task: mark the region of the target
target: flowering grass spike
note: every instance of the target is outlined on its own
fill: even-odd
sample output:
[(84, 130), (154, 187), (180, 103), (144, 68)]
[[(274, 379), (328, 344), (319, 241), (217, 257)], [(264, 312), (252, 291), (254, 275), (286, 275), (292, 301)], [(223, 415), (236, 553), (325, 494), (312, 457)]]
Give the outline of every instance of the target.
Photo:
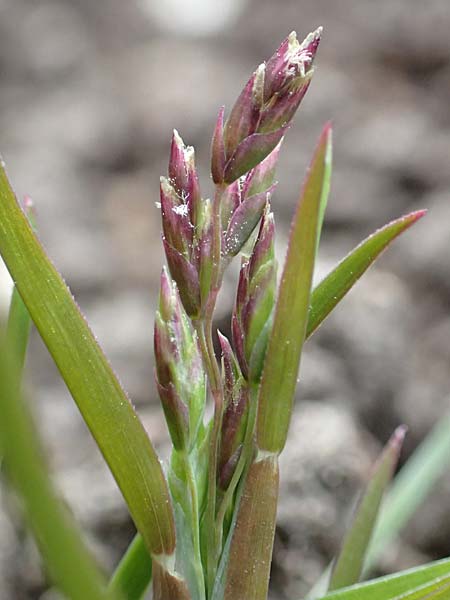
[[(292, 32), (273, 55), (253, 72), (226, 119), (221, 107), (212, 138), (211, 174), (215, 189), (211, 200), (202, 196), (192, 147), (186, 146), (175, 130), (172, 138), (167, 176), (161, 178), (160, 193), (163, 244), (168, 268), (161, 271), (159, 303), (154, 322), (155, 379), (173, 448), (165, 473), (144, 428), (64, 282), (45, 253), (18, 202), (0, 165), (0, 252), (15, 282), (8, 326), (7, 345), (0, 335), (0, 448), (12, 483), (17, 487), (52, 578), (67, 597), (76, 600), (139, 600), (152, 580), (153, 600), (267, 600), (280, 475), (278, 461), (287, 439), (303, 344), (388, 244), (425, 214), (420, 210), (386, 225), (353, 250), (313, 291), (312, 280), (331, 175), (331, 125), (325, 125), (299, 197), (279, 285), (274, 247), (275, 226), (271, 203), (276, 187), (275, 173), (285, 135), (311, 83), (322, 28), (318, 29), (300, 43)], [(58, 500), (41, 458), (41, 451), (20, 393), (20, 380), (31, 316), (122, 492), (138, 532), (107, 586), (69, 515)], [(368, 584), (358, 584), (381, 502), (399, 456), (405, 429), (399, 428), (376, 465), (336, 564), (326, 600), (383, 600), (447, 598), (450, 587), (450, 560)], [(235, 258), (242, 262), (229, 328), (231, 339), (214, 329), (215, 307), (225, 271)]]

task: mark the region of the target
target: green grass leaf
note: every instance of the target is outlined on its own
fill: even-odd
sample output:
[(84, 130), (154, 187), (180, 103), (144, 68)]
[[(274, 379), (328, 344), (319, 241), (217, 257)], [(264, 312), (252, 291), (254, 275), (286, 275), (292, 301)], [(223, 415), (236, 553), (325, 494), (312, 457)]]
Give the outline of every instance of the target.
[(316, 248), (316, 255), (318, 250), (320, 241), (323, 224), (330, 191), (332, 168), (332, 133), (331, 124), (327, 124), (330, 127), (329, 138), (324, 159), (324, 170), (321, 195), (319, 208), (317, 241)]
[[(439, 579), (446, 579), (450, 577), (450, 558), (449, 558), (418, 567), (355, 585), (329, 593), (322, 597), (321, 600), (400, 600), (404, 594), (411, 593), (426, 585), (437, 586), (439, 589)], [(426, 595), (417, 597), (424, 600), (427, 596)], [(443, 595), (442, 599), (447, 597)]]
[(440, 476), (449, 469), (450, 461), (450, 415), (446, 415), (438, 422), (402, 468), (396, 477), (386, 496), (367, 556), (366, 566), (369, 567), (374, 564), (382, 551), (398, 534), (430, 492)]
[(431, 584), (427, 584), (411, 591), (396, 597), (395, 600), (448, 600), (450, 596), (450, 577), (443, 577), (435, 579)]
[[(364, 573), (375, 565), (379, 556), (386, 546), (394, 540), (432, 490), (439, 477), (449, 469), (450, 455), (450, 413), (438, 422), (411, 456), (394, 479), (385, 496), (367, 553), (364, 568)], [(307, 598), (314, 598), (324, 593), (328, 586), (331, 569), (331, 564), (309, 593)]]
[(13, 289), (8, 316), (7, 329), (8, 347), (13, 351), (17, 362), (19, 379), (25, 362), (26, 355), (31, 327), (31, 320), (27, 310), (18, 292), (16, 286)]
[(396, 467), (403, 442), (405, 433), (405, 427), (399, 427), (395, 432), (387, 444), (375, 466), (366, 489), (358, 505), (351, 525), (345, 537), (342, 547), (335, 564), (330, 581), (329, 590), (334, 590), (351, 585), (359, 581), (363, 568), (366, 553), (372, 534), (385, 490), (390, 482)]
[(27, 309), (91, 431), (124, 496), (136, 525), (143, 537), (149, 550), (156, 554), (173, 554), (175, 542), (175, 529), (168, 488), (158, 458), (138, 417), (76, 304), (69, 290), (47, 256), (15, 198), (2, 166), (0, 172), (0, 251)]
[(141, 534), (136, 534), (116, 568), (108, 586), (109, 590), (114, 593), (120, 595), (123, 600), (140, 600), (151, 582), (152, 572), (152, 561)]
[[(9, 308), (6, 333), (8, 347), (14, 354), (14, 359), (16, 362), (19, 378), (21, 377), (22, 372), (25, 362), (31, 328), (31, 319), (25, 305), (22, 300), (16, 286), (14, 284)], [(35, 224), (31, 200), (27, 199), (24, 207), (24, 211), (32, 226), (35, 230)]]
[(388, 224), (375, 232), (367, 238), (340, 262), (333, 271), (326, 276), (322, 282), (318, 284), (311, 294), (311, 304), (306, 335), (307, 339), (319, 326), (362, 275), (388, 245), (395, 238), (426, 214), (426, 210), (420, 210), (400, 218)]
[(0, 445), (4, 458), (5, 471), (21, 496), (28, 521), (33, 531), (44, 558), (52, 579), (68, 598), (75, 600), (101, 600), (116, 597), (106, 591), (104, 580), (90, 556), (81, 539), (74, 523), (64, 505), (58, 499), (49, 478), (43, 458), (43, 451), (39, 443), (27, 409), (18, 392), (19, 368), (13, 352), (7, 346), (2, 336), (0, 342)]
[(318, 236), (321, 205), (327, 172), (326, 163), (330, 153), (331, 137), (331, 129), (328, 124), (323, 131), (305, 182), (296, 212), (292, 223), (287, 254), (283, 271), (276, 304), (273, 325), (269, 340), (258, 401), (257, 434), (257, 445), (261, 450), (278, 453), (282, 450), (285, 444), (289, 426), (301, 354), (307, 326), (311, 287)]

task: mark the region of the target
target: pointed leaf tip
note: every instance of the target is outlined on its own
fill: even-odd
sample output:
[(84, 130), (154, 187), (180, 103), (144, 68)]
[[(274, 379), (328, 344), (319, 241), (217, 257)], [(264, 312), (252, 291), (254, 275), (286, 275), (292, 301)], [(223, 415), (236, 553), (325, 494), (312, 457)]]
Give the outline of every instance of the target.
[(406, 435), (408, 431), (408, 427), (406, 425), (402, 424), (395, 430), (392, 436), (391, 441), (392, 445), (400, 449), (404, 442), (405, 438)]
[(419, 210), (403, 216), (389, 223), (366, 238), (343, 259), (315, 288), (311, 296), (311, 301), (306, 338), (314, 332), (364, 273), (391, 242), (426, 214), (427, 210)]
[(291, 227), (286, 258), (276, 303), (272, 330), (270, 335), (259, 394), (257, 425), (257, 444), (260, 449), (276, 453), (281, 452), (285, 444), (289, 426), (302, 349), (305, 337), (310, 299), (311, 285), (323, 205), (324, 191), (327, 185), (327, 156), (330, 143), (331, 128), (328, 123), (322, 131), (316, 150), (305, 180)]
[(357, 583), (360, 578), (378, 516), (382, 500), (385, 492), (390, 483), (396, 468), (407, 429), (406, 425), (401, 425), (394, 432), (376, 462), (369, 477), (369, 481), (356, 509), (352, 523), (345, 537), (342, 547), (335, 564), (330, 582), (329, 591), (334, 590)]

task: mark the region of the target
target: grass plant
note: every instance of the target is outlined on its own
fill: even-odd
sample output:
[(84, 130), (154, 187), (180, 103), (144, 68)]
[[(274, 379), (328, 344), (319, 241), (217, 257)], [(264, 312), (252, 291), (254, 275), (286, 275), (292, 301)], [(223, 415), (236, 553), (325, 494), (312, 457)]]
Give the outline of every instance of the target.
[[(52, 580), (67, 598), (78, 600), (114, 599), (137, 600), (143, 597), (151, 582), (154, 600), (263, 600), (267, 599), (277, 506), (279, 477), (278, 460), (287, 438), (304, 344), (383, 250), (424, 215), (424, 210), (408, 214), (379, 229), (348, 254), (314, 289), (312, 280), (330, 186), (332, 158), (332, 128), (325, 124), (301, 189), (278, 282), (274, 247), (275, 225), (270, 203), (276, 187), (276, 170), (283, 139), (312, 80), (315, 59), (322, 32), (319, 28), (300, 43), (292, 32), (269, 59), (254, 71), (225, 120), (225, 108), (220, 108), (211, 145), (212, 200), (202, 195), (192, 147), (186, 146), (176, 130), (172, 136), (167, 177), (161, 177), (160, 198), (164, 249), (167, 263), (161, 274), (159, 303), (154, 324), (155, 380), (173, 446), (169, 463), (164, 470), (140, 420), (62, 278), (46, 254), (30, 221), (30, 210), (17, 202), (2, 165), (0, 169), (0, 252), (15, 283), (8, 323), (0, 340), (0, 446), (6, 477), (22, 498), (25, 516), (35, 535)], [(38, 330), (121, 490), (138, 533), (108, 582), (84, 545), (79, 530), (55, 493), (20, 385), (31, 322)], [(415, 506), (412, 495), (425, 495), (443, 465), (449, 442), (442, 431), (437, 432), (408, 472), (405, 467), (388, 495), (379, 519), (380, 507), (396, 468), (405, 432), (400, 426), (385, 447), (368, 481), (341, 549), (321, 589), (312, 594), (325, 600), (450, 599), (450, 563), (449, 559), (361, 584), (362, 572), (398, 530), (398, 513), (409, 516)], [(215, 307), (225, 271), (233, 260), (240, 260), (240, 272), (230, 327), (231, 339), (214, 330)], [(204, 417), (207, 403), (213, 406), (211, 419)], [(221, 347), (221, 357), (216, 357), (215, 340)]]

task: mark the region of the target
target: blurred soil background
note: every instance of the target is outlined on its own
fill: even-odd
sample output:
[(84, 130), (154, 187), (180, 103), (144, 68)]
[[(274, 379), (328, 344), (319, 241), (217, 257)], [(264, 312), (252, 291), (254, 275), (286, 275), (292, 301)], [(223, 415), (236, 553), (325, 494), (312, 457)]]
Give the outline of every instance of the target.
[[(299, 599), (328, 563), (339, 544), (353, 501), (379, 448), (400, 422), (410, 427), (404, 459), (448, 408), (450, 381), (450, 8), (448, 0), (339, 0), (209, 0), (153, 2), (149, 0), (0, 0), (0, 148), (18, 196), (30, 193), (37, 207), (40, 238), (71, 288), (163, 456), (168, 456), (167, 434), (153, 383), (152, 330), (161, 264), (160, 219), (157, 208), (159, 175), (165, 174), (172, 128), (177, 127), (186, 142), (195, 146), (205, 196), (213, 192), (208, 170), (210, 136), (219, 105), (230, 107), (251, 72), (293, 28), (301, 38), (319, 25), (325, 26), (315, 78), (283, 148), (273, 205), (279, 234), (279, 256), (281, 261), (289, 222), (308, 161), (325, 120), (332, 119), (335, 130), (334, 174), (317, 275), (319, 279), (362, 238), (394, 217), (425, 206), (429, 215), (396, 243), (358, 285), (306, 347), (290, 441), (282, 460), (282, 483), (271, 592), (272, 600)], [(105, 571), (110, 571), (134, 533), (121, 497), (36, 332), (30, 347), (26, 385), (44, 439), (55, 478)], [(0, 599), (10, 600), (52, 599), (59, 597), (48, 586), (33, 543), (22, 527), (13, 498), (3, 489), (0, 498)], [(379, 573), (450, 554), (450, 476), (445, 477), (399, 542), (384, 555)], [(218, 318), (220, 327), (227, 332), (234, 282), (232, 274), (224, 287)]]

